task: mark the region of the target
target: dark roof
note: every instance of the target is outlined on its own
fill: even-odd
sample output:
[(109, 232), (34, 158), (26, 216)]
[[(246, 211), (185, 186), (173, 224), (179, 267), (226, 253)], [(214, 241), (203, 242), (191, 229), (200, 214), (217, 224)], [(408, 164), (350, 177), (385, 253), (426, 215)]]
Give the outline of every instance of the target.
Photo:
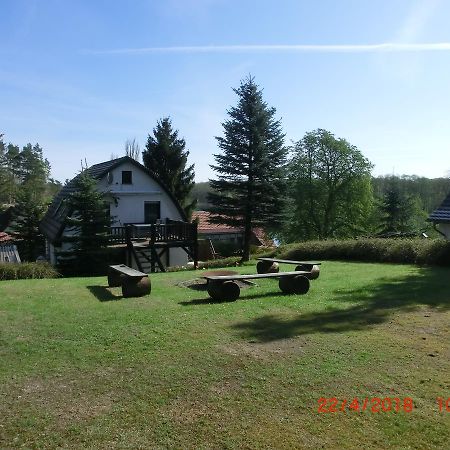
[[(40, 229), (51, 242), (57, 241), (63, 232), (65, 219), (68, 214), (67, 207), (64, 201), (69, 195), (75, 191), (75, 181), (81, 175), (79, 174), (66, 184), (55, 197), (40, 224)], [(100, 163), (92, 166), (86, 169), (87, 173), (95, 179), (99, 180), (106, 176), (109, 172), (124, 163), (130, 163), (135, 165), (146, 173), (159, 184), (172, 200), (176, 206), (183, 220), (188, 220), (184, 211), (179, 203), (157, 175), (129, 156), (123, 157)]]
[(450, 192), (449, 194), (439, 207), (431, 213), (428, 219), (430, 221), (437, 223), (450, 223)]

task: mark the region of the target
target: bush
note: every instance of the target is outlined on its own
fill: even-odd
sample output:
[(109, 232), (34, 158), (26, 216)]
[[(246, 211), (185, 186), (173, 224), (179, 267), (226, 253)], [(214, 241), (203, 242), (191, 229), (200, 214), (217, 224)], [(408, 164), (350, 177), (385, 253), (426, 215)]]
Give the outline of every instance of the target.
[[(228, 257), (230, 258), (225, 258), (210, 260), (203, 262), (199, 262), (198, 269), (209, 269), (227, 267), (235, 267), (240, 265), (240, 259), (242, 258), (236, 257)], [(171, 266), (166, 268), (167, 272), (173, 272), (189, 270), (194, 270), (193, 266)]]
[(35, 262), (33, 263), (25, 263), (21, 264), (15, 263), (0, 263), (0, 280), (25, 279), (57, 278), (59, 275), (55, 268), (48, 263), (44, 262)]
[(98, 264), (94, 267), (84, 267), (73, 263), (73, 261), (68, 261), (70, 262), (60, 260), (58, 266), (59, 271), (63, 277), (82, 276), (102, 276), (107, 274), (109, 265), (124, 264), (126, 260), (125, 248), (121, 247), (109, 247), (98, 252), (99, 260)]
[(450, 266), (450, 242), (440, 239), (388, 239), (372, 238), (371, 239), (339, 240), (311, 241), (283, 246), (270, 255), (285, 259), (302, 260), (313, 259), (346, 260), (374, 262), (405, 263), (423, 265), (433, 265)]

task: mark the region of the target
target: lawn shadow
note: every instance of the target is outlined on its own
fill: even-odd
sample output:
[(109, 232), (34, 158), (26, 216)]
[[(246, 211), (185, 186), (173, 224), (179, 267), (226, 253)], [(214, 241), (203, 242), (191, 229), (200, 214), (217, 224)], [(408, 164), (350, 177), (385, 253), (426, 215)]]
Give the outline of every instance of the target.
[[(274, 297), (286, 297), (286, 295), (281, 292), (276, 292), (272, 293), (270, 291), (269, 293), (259, 294), (253, 294), (240, 296), (236, 301), (237, 302), (248, 300), (264, 298), (269, 297), (273, 298)], [(212, 298), (208, 296), (209, 297), (203, 298), (195, 299), (187, 301), (183, 301), (179, 302), (180, 305), (187, 306), (197, 305), (212, 304), (218, 304), (229, 303), (225, 301), (220, 302), (212, 300)]]
[(411, 311), (423, 305), (428, 306), (437, 311), (446, 311), (450, 309), (450, 295), (448, 287), (448, 280), (450, 276), (450, 270), (446, 268), (421, 268), (418, 273), (402, 277), (387, 279), (378, 279), (371, 284), (357, 289), (333, 292), (333, 301), (340, 301), (354, 305), (346, 309), (334, 308), (323, 311), (304, 314), (290, 320), (284, 320), (272, 315), (261, 316), (249, 321), (236, 324), (232, 326), (245, 339), (252, 339), (262, 342), (267, 342), (307, 334), (362, 330), (374, 325), (386, 322), (394, 312), (403, 311)]
[(87, 287), (94, 296), (101, 302), (113, 301), (117, 301), (122, 299), (124, 298), (122, 295), (118, 296), (114, 295), (109, 289), (107, 286), (91, 285)]

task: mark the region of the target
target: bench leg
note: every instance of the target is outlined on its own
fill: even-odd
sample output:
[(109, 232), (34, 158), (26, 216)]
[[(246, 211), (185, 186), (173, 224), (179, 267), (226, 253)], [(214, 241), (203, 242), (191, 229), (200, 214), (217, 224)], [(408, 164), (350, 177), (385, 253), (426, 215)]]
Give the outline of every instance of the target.
[(320, 267), (317, 265), (300, 265), (296, 266), (295, 271), (307, 271), (311, 273), (307, 275), (306, 276), (311, 280), (316, 279), (319, 277), (320, 273)]
[(135, 297), (147, 295), (151, 292), (151, 282), (148, 276), (145, 276), (140, 279), (132, 278), (128, 277), (123, 280), (122, 285), (122, 291), (123, 297)]
[(278, 273), (279, 271), (279, 267), (278, 263), (274, 262), (266, 261), (259, 261), (256, 266), (258, 275), (259, 274), (270, 273)]
[(111, 287), (117, 287), (122, 285), (123, 276), (115, 270), (109, 269), (107, 279), (108, 277), (108, 286)]
[(232, 281), (219, 282), (209, 281), (208, 284), (208, 293), (212, 299), (219, 302), (224, 301), (231, 302), (237, 300), (240, 294), (240, 290), (239, 286), (236, 282)]
[(294, 277), (284, 277), (280, 278), (279, 282), (279, 286), (281, 291), (286, 294), (298, 294), (302, 295), (308, 293), (310, 285), (309, 280), (306, 276), (298, 275)]

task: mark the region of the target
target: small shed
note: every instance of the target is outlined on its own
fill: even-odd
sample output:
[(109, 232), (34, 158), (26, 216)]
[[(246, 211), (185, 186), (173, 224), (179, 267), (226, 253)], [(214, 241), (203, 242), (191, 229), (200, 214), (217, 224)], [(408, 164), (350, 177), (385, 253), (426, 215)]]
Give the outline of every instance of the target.
[(436, 226), (438, 226), (437, 231), (441, 234), (448, 240), (450, 240), (450, 192), (440, 206), (431, 213), (428, 220), (434, 224), (436, 230)]

